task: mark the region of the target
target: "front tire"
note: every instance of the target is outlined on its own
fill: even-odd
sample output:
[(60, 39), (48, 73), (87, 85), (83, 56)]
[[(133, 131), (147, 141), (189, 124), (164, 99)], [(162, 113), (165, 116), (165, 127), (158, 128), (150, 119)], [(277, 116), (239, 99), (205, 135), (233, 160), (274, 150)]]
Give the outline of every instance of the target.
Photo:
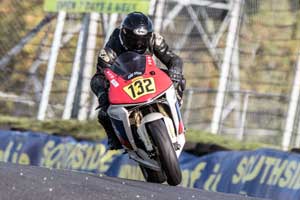
[(163, 173), (165, 172), (160, 171), (156, 171), (142, 166), (141, 164), (140, 167), (145, 179), (147, 182), (158, 183), (162, 183), (166, 181), (166, 179), (167, 179), (165, 174)]
[(155, 146), (156, 146), (159, 159), (161, 163), (163, 169), (167, 177), (167, 181), (169, 185), (173, 185), (174, 186), (180, 184), (182, 180), (182, 176), (177, 156), (172, 143), (169, 137), (167, 129), (163, 120), (164, 119), (158, 119), (160, 120), (153, 121), (146, 124), (147, 129), (149, 134), (152, 139)]

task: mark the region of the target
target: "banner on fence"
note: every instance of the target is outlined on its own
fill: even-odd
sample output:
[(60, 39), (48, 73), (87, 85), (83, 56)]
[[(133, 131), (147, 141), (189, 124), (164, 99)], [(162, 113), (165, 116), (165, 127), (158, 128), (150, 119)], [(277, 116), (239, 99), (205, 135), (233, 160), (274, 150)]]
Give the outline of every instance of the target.
[[(183, 152), (180, 158), (180, 163), (183, 176), (182, 186), (191, 187), (220, 192), (246, 194), (250, 196), (269, 198), (274, 200), (279, 199), (291, 200), (296, 199), (300, 196), (300, 155), (291, 153), (268, 149), (260, 149), (255, 151), (231, 151), (214, 153), (203, 157), (199, 157)], [(141, 172), (137, 164), (119, 151), (107, 151), (106, 141), (96, 143), (83, 141), (79, 142), (71, 137), (59, 137), (40, 133), (9, 131), (0, 131), (0, 161), (54, 168), (60, 168), (91, 172), (96, 173), (104, 173), (110, 176), (140, 180), (144, 180)]]
[(44, 5), (44, 10), (50, 12), (66, 11), (68, 12), (89, 13), (89, 12), (108, 13), (128, 13), (134, 11), (138, 11), (146, 13), (148, 13), (149, 9), (150, 0), (45, 0)]

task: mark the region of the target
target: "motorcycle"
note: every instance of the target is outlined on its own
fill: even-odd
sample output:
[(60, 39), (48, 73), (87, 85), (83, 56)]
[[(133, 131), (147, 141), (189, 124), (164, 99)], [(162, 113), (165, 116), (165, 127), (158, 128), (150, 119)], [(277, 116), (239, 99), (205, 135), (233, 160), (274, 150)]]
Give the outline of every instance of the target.
[(182, 177), (178, 159), (185, 143), (185, 131), (174, 86), (168, 75), (164, 71), (157, 67), (154, 60), (151, 55), (143, 55), (133, 52), (127, 52), (120, 55), (111, 67), (104, 70), (104, 73), (110, 84), (109, 91), (109, 97), (110, 105), (107, 111), (117, 136), (129, 157), (138, 163), (145, 178), (149, 182), (162, 183), (166, 181), (170, 185), (177, 185), (181, 183)]

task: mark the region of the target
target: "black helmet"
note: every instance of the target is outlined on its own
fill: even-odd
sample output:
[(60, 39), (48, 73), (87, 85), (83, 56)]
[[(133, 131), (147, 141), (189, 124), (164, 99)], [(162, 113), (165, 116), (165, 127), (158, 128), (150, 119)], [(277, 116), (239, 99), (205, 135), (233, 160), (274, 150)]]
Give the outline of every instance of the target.
[(120, 35), (120, 39), (122, 44), (126, 49), (130, 51), (134, 51), (141, 54), (145, 52), (149, 44), (150, 39), (153, 31), (153, 27), (152, 22), (149, 17), (140, 12), (132, 12), (126, 16), (121, 25)]

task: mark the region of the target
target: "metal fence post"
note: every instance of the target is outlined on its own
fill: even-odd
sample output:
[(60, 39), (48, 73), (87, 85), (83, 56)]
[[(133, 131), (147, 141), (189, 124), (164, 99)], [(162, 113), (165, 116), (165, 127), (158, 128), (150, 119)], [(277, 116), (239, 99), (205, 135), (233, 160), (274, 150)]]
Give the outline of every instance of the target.
[(289, 106), (287, 118), (286, 122), (285, 129), (282, 142), (282, 146), (283, 150), (288, 150), (289, 146), (291, 141), (292, 135), (295, 119), (296, 114), (297, 110), (298, 102), (300, 91), (300, 53), (299, 51), (297, 64), (296, 67), (296, 71), (293, 86), (292, 92), (291, 94)]
[(219, 124), (220, 124), (223, 107), (228, 79), (233, 53), (233, 49), (237, 35), (239, 27), (240, 9), (242, 0), (234, 0), (233, 2), (233, 6), (231, 12), (232, 17), (229, 28), (229, 32), (227, 37), (226, 48), (225, 50), (223, 62), (221, 68), (221, 78), (220, 76), (218, 91), (216, 99), (216, 103), (214, 111), (213, 118), (211, 124), (211, 131), (213, 134), (217, 134), (219, 130)]
[(92, 13), (91, 15), (89, 29), (89, 35), (87, 43), (87, 47), (85, 61), (85, 65), (83, 70), (83, 74), (82, 89), (80, 99), (80, 109), (78, 115), (78, 119), (81, 120), (86, 120), (88, 115), (89, 107), (89, 102), (88, 102), (90, 95), (90, 78), (91, 78), (94, 65), (95, 52), (97, 36), (98, 22), (100, 15), (97, 13)]
[(87, 35), (89, 19), (89, 15), (85, 14), (84, 18), (79, 35), (75, 56), (72, 69), (72, 73), (68, 89), (67, 98), (66, 98), (64, 110), (62, 118), (65, 119), (70, 119), (71, 117), (76, 90), (77, 85), (78, 83), (81, 63), (82, 59), (81, 58), (82, 56), (85, 38)]
[[(295, 143), (295, 147), (298, 148), (300, 147), (300, 115), (298, 118), (299, 122), (298, 120), (297, 134)], [(299, 114), (300, 110), (299, 112), (298, 110), (298, 116)]]
[(240, 128), (238, 135), (238, 139), (241, 140), (243, 140), (245, 127), (246, 119), (247, 112), (248, 108), (249, 97), (249, 93), (246, 93), (244, 99), (243, 110), (242, 117), (241, 121)]
[(165, 0), (157, 0), (157, 5), (155, 15), (154, 26), (154, 30), (158, 32), (161, 32), (163, 19), (162, 20), (163, 16), (164, 7), (165, 3)]
[(61, 11), (58, 15), (57, 23), (52, 46), (51, 51), (51, 55), (49, 60), (48, 65), (46, 76), (44, 82), (44, 86), (42, 95), (39, 107), (39, 109), (37, 117), (38, 120), (44, 120), (46, 115), (46, 112), (48, 104), (53, 80), (54, 76), (56, 63), (59, 51), (64, 25), (65, 20), (66, 16), (66, 12), (65, 11)]
[(233, 56), (233, 61), (232, 65), (233, 69), (232, 68), (233, 79), (232, 84), (233, 90), (236, 92), (233, 94), (234, 98), (233, 100), (235, 103), (235, 109), (234, 107), (235, 114), (234, 118), (235, 122), (235, 126), (238, 127), (240, 123), (241, 116), (240, 112), (241, 104), (240, 106), (241, 96), (240, 92), (240, 77), (239, 58), (239, 38), (237, 37), (235, 42)]

